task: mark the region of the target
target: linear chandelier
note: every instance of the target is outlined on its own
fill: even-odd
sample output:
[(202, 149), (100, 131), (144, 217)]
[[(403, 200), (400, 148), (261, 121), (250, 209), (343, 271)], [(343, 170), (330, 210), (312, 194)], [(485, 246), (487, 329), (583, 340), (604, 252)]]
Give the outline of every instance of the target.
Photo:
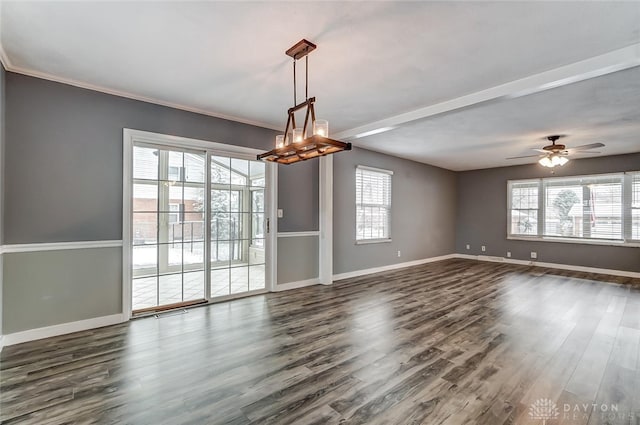
[[(314, 105), (315, 97), (308, 98), (308, 54), (317, 48), (315, 44), (303, 39), (286, 51), (287, 55), (293, 58), (294, 107), (288, 109), (288, 116), (284, 134), (276, 136), (275, 149), (258, 155), (256, 159), (286, 164), (290, 164), (335, 153), (346, 150), (351, 150), (351, 143), (343, 142), (329, 138), (329, 129), (327, 120), (316, 119)], [(305, 101), (298, 104), (296, 90), (296, 61), (305, 57)], [(305, 110), (304, 124), (300, 127), (296, 126), (295, 112)], [(308, 132), (310, 126), (313, 132)]]

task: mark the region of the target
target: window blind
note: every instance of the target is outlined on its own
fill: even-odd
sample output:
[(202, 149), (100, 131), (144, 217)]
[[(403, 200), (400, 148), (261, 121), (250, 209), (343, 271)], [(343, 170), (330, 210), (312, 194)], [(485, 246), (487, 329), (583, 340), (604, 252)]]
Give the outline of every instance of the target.
[(509, 215), (508, 234), (543, 238), (546, 237), (568, 239), (606, 240), (618, 242), (635, 241), (640, 240), (640, 172), (525, 180), (508, 182), (509, 198)]
[(623, 173), (613, 175), (606, 175), (571, 178), (543, 179), (545, 198), (545, 208), (544, 235), (572, 238), (623, 240), (623, 200), (622, 196), (623, 182)]
[(390, 226), (391, 194), (392, 186), (391, 181), (393, 172), (386, 170), (375, 169), (370, 167), (358, 166), (356, 169), (356, 240), (378, 240), (390, 238)]
[(536, 235), (538, 232), (539, 198), (538, 199), (539, 181), (526, 181), (524, 182), (514, 182), (510, 184), (510, 233), (520, 235)]
[(632, 240), (640, 241), (640, 172), (636, 172), (634, 173), (628, 173), (628, 183), (630, 187), (631, 196), (630, 202), (631, 206), (626, 217), (627, 221), (630, 225), (631, 229), (629, 231)]

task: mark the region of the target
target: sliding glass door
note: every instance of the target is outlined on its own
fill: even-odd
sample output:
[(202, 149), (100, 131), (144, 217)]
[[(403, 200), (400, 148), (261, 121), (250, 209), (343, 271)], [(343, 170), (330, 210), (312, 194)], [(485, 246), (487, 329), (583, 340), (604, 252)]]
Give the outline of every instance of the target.
[(133, 294), (132, 307), (135, 311), (205, 299), (205, 224), (206, 210), (204, 201), (205, 189), (205, 153), (144, 146), (134, 146), (133, 214), (132, 220), (133, 230)]
[(261, 162), (212, 155), (210, 162), (211, 231), (210, 235), (211, 263), (211, 289), (210, 296), (213, 298), (264, 289), (265, 285), (264, 193), (265, 187), (265, 164)]
[(265, 193), (267, 182), (264, 163), (205, 150), (193, 150), (136, 142), (133, 147), (131, 234), (132, 280), (132, 310), (134, 314), (192, 304), (227, 297), (243, 295), (265, 291), (266, 255), (265, 231), (267, 224), (265, 213)]

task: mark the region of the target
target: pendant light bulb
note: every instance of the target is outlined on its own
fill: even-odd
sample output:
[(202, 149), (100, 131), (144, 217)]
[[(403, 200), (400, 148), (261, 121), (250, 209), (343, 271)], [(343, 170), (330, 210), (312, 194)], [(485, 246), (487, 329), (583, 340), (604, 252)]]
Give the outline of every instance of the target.
[(329, 135), (329, 125), (327, 120), (319, 119), (318, 119), (313, 122), (313, 134), (316, 135), (323, 137), (328, 137)]
[(294, 128), (292, 132), (292, 137), (293, 143), (301, 143), (303, 140), (303, 129), (301, 128)]
[(538, 161), (540, 165), (544, 166), (545, 167), (553, 167), (553, 165), (551, 159), (547, 156), (545, 156)]

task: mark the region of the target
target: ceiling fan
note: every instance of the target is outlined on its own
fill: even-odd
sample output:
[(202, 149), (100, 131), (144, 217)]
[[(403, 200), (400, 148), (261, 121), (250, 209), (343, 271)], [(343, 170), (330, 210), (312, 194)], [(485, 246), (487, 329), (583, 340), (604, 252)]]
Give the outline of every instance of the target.
[(541, 149), (532, 149), (542, 154), (521, 156), (506, 158), (507, 159), (516, 159), (534, 157), (541, 157), (538, 161), (540, 165), (551, 168), (558, 166), (562, 166), (569, 161), (568, 155), (579, 153), (597, 154), (601, 152), (591, 151), (589, 150), (592, 149), (606, 146), (602, 143), (595, 143), (577, 146), (569, 149), (563, 144), (556, 144), (556, 141), (567, 136), (563, 135), (552, 135), (546, 137), (546, 140), (551, 141), (550, 145), (545, 146)]

